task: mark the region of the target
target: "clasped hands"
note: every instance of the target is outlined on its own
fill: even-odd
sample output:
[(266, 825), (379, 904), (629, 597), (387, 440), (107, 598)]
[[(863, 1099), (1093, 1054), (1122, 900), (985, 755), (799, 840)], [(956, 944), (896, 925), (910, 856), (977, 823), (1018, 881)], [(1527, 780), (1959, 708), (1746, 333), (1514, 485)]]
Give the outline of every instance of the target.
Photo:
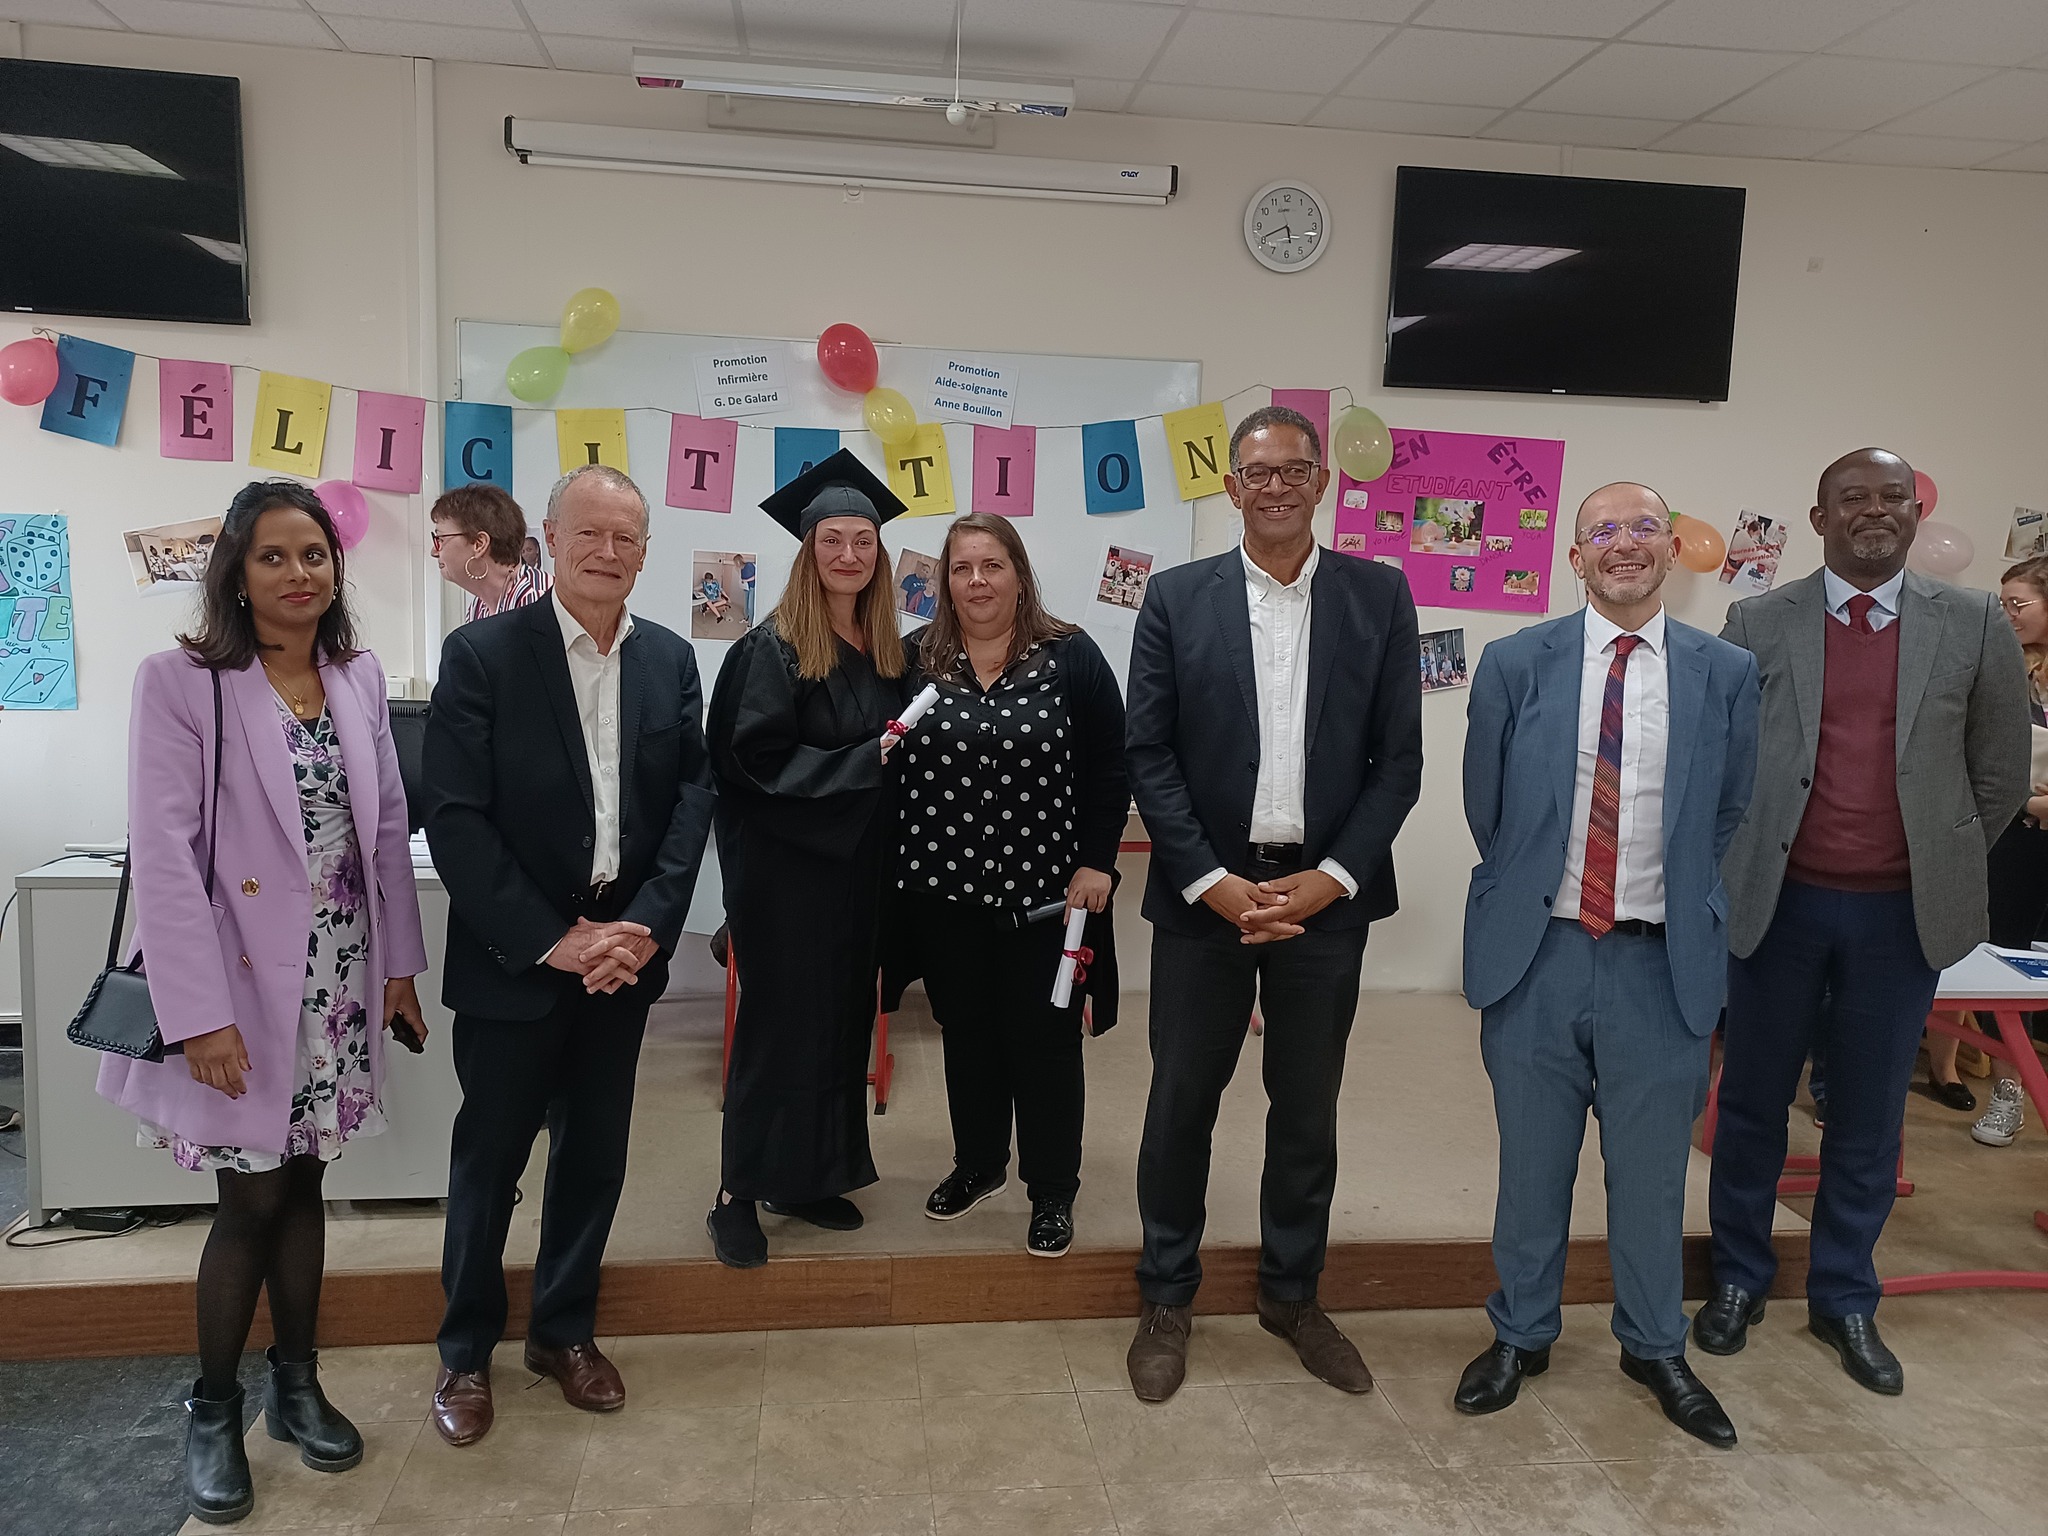
[(638, 972), (658, 950), (646, 926), (625, 920), (598, 924), (580, 916), (575, 924), (549, 952), (544, 963), (556, 969), (581, 976), (587, 993), (615, 993), (621, 986), (637, 984)]
[(1302, 934), (1306, 920), (1346, 894), (1344, 886), (1329, 874), (1316, 868), (1258, 883), (1227, 873), (1202, 895), (1201, 901), (1240, 930), (1240, 942), (1248, 944), (1279, 942)]

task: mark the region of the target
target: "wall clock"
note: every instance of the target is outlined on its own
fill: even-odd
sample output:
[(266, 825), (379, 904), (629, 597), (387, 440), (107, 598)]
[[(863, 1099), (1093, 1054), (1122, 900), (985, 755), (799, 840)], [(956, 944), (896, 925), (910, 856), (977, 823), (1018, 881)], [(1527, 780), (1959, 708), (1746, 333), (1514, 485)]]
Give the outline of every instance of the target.
[(1274, 272), (1287, 273), (1303, 271), (1320, 258), (1329, 241), (1329, 218), (1327, 205), (1321, 195), (1297, 180), (1281, 180), (1268, 184), (1253, 195), (1244, 214), (1243, 233), (1248, 250), (1261, 265)]

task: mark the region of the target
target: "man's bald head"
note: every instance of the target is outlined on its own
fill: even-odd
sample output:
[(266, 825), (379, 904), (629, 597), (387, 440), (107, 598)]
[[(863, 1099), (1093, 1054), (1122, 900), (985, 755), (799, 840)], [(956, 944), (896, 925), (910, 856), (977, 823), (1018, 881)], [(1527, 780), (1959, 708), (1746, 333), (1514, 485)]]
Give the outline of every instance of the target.
[(1575, 542), (1579, 531), (1591, 523), (1606, 521), (1626, 521), (1645, 512), (1661, 515), (1667, 522), (1671, 519), (1668, 505), (1655, 489), (1639, 482), (1613, 482), (1594, 490), (1580, 504), (1575, 524)]
[(1838, 458), (1822, 472), (1810, 521), (1823, 540), (1825, 564), (1839, 576), (1868, 592), (1903, 568), (1921, 513), (1913, 468), (1900, 456), (1879, 448), (1863, 448)]
[(1843, 455), (1823, 470), (1818, 483), (1816, 504), (1825, 507), (1835, 486), (1851, 471), (1873, 469), (1888, 473), (1890, 478), (1901, 478), (1910, 485), (1914, 480), (1914, 470), (1901, 456), (1880, 448), (1868, 447)]

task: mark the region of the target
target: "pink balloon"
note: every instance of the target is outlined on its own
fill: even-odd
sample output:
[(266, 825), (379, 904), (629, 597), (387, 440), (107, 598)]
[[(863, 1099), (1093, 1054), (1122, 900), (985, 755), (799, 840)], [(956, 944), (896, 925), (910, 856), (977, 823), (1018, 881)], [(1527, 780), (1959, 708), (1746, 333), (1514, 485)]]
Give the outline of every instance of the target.
[(361, 490), (350, 482), (337, 480), (320, 483), (314, 489), (333, 521), (338, 539), (343, 550), (354, 549), (367, 534), (370, 517), (369, 506)]
[(0, 398), (12, 404), (26, 406), (38, 404), (45, 400), (55, 387), (59, 377), (59, 363), (55, 344), (44, 337), (30, 337), (0, 348)]
[(819, 364), (829, 382), (839, 389), (854, 394), (864, 394), (875, 387), (878, 376), (878, 356), (871, 340), (860, 328), (847, 323), (838, 323), (827, 328), (818, 338), (817, 352)]
[(1959, 576), (1974, 560), (1974, 545), (1961, 529), (1939, 521), (1922, 520), (1908, 553), (1908, 564), (1922, 573), (1947, 578)]
[(1920, 471), (1914, 473), (1916, 498), (1920, 504), (1920, 517), (1924, 520), (1931, 517), (1938, 503), (1938, 489), (1931, 477)]

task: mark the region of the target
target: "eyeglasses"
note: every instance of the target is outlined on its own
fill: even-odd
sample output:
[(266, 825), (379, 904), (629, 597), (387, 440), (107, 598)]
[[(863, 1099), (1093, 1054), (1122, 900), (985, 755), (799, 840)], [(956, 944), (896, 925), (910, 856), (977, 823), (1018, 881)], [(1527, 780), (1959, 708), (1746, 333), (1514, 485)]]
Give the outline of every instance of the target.
[(1252, 489), (1263, 489), (1277, 475), (1286, 486), (1299, 488), (1308, 484), (1321, 466), (1313, 462), (1296, 460), (1277, 466), (1259, 463), (1235, 467), (1234, 474), (1241, 484)]
[(2037, 605), (2042, 599), (2001, 598), (2000, 605), (2007, 614), (2016, 616), (2029, 607)]
[(1613, 545), (1623, 531), (1628, 532), (1634, 542), (1644, 543), (1669, 532), (1669, 524), (1664, 520), (1647, 516), (1627, 523), (1605, 522), (1597, 523), (1579, 531), (1578, 542), (1598, 548), (1605, 548)]
[(437, 554), (441, 543), (450, 540), (466, 539), (474, 536), (456, 532), (447, 533), (436, 531), (430, 534), (430, 553)]

